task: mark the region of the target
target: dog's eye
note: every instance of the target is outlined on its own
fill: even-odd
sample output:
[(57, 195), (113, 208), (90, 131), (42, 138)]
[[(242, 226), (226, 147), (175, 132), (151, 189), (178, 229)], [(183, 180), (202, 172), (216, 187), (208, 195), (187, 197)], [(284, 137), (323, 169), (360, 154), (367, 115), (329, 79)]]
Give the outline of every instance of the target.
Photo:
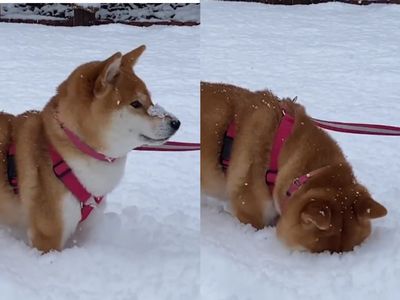
[(135, 108), (139, 108), (142, 107), (142, 103), (140, 101), (136, 100), (137, 101), (133, 101), (130, 105)]

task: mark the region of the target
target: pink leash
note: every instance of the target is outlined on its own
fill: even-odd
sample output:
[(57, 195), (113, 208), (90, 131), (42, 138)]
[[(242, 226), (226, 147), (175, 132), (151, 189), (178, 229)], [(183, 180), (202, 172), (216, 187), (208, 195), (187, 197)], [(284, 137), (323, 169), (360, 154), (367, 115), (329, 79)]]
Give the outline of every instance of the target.
[[(145, 151), (195, 151), (200, 150), (200, 143), (177, 142), (169, 141), (161, 145), (157, 145), (141, 146), (132, 150)], [(112, 162), (117, 158), (110, 157), (98, 152), (85, 143), (72, 131), (66, 127), (60, 122), (60, 125), (63, 130), (72, 143), (82, 152), (98, 160), (108, 162)]]
[(357, 134), (377, 135), (388, 136), (400, 136), (400, 127), (384, 125), (368, 124), (357, 123), (341, 122), (328, 121), (324, 120), (317, 119), (313, 119), (317, 126), (325, 129), (339, 132)]
[(132, 149), (134, 150), (141, 151), (193, 151), (200, 150), (200, 143), (196, 143), (180, 142), (169, 141), (161, 145), (151, 146), (143, 146), (136, 148)]

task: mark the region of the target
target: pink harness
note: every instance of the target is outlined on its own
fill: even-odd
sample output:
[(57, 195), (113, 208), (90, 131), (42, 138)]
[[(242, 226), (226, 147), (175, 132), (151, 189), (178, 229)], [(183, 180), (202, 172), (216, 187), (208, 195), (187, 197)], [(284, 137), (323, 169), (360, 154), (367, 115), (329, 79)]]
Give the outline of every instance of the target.
[[(89, 193), (72, 171), (68, 164), (64, 160), (54, 147), (50, 146), (49, 151), (53, 166), (53, 171), (56, 176), (75, 197), (81, 203), (81, 218), (80, 222), (84, 221), (90, 214), (96, 205), (100, 204), (104, 197), (105, 196), (95, 196)], [(73, 144), (81, 151), (91, 157), (104, 162), (111, 163), (115, 161), (115, 158), (110, 158), (96, 151), (80, 140), (73, 132), (61, 125), (64, 131)], [(14, 157), (16, 152), (15, 144), (11, 144), (8, 151), (8, 170), (9, 184), (13, 187), (14, 193), (18, 194), (18, 184), (15, 163)], [(93, 201), (89, 200), (93, 199)]]
[[(270, 156), (269, 165), (265, 175), (265, 179), (272, 195), (278, 173), (278, 163), (281, 150), (286, 141), (291, 134), (293, 130), (295, 119), (283, 110), (283, 117), (275, 134), (274, 140)], [(230, 157), (233, 140), (236, 135), (236, 128), (233, 120), (229, 125), (224, 141), (224, 145), (221, 156), (221, 164), (225, 170), (228, 166), (230, 161)], [(318, 173), (322, 168), (301, 176), (293, 181), (286, 192), (286, 197), (288, 198), (310, 179), (313, 176)]]
[[(274, 188), (278, 172), (278, 166), (279, 156), (282, 148), (284, 144), (293, 131), (293, 127), (295, 122), (295, 119), (283, 110), (283, 117), (281, 121), (277, 131), (275, 135), (273, 146), (271, 151), (269, 169), (267, 170), (265, 180), (268, 185), (272, 194)], [(314, 176), (330, 166), (329, 165), (317, 169), (310, 172), (299, 177), (294, 179), (286, 192), (286, 197), (281, 200), (281, 210), (285, 210), (288, 201), (291, 196), (298, 190), (308, 181)]]
[[(72, 171), (68, 164), (64, 160), (58, 152), (52, 146), (49, 151), (53, 165), (53, 170), (58, 179), (60, 179), (66, 187), (75, 197), (81, 203), (81, 218), (80, 222), (84, 221), (90, 214), (96, 205), (100, 204), (104, 197), (105, 196), (96, 196), (89, 193)], [(80, 151), (97, 160), (112, 164), (116, 159), (105, 155), (96, 151), (80, 139), (77, 135), (60, 123), (60, 125), (69, 139)], [(94, 203), (90, 203), (90, 199), (94, 199)]]
[[(278, 173), (278, 166), (279, 156), (282, 148), (284, 144), (288, 138), (291, 134), (293, 130), (295, 119), (288, 114), (283, 111), (284, 116), (283, 117), (276, 132), (272, 148), (270, 155), (270, 160), (269, 167), (266, 172), (265, 179), (270, 189), (272, 194), (273, 191)], [(287, 192), (291, 195), (295, 191), (291, 191), (295, 189), (292, 185)]]
[[(80, 222), (84, 221), (90, 214), (96, 205), (100, 204), (104, 197), (105, 196), (96, 196), (87, 191), (86, 189), (72, 171), (68, 164), (64, 160), (54, 147), (50, 146), (49, 151), (53, 166), (53, 171), (56, 176), (75, 197), (81, 203), (81, 218)], [(71, 142), (82, 152), (93, 158), (106, 163), (113, 163), (116, 159), (98, 152), (85, 143), (73, 132), (67, 128), (60, 122), (60, 125)], [(197, 143), (168, 142), (158, 146), (142, 146), (135, 149), (136, 150), (147, 151), (195, 151), (200, 149), (200, 145)], [(15, 158), (16, 149), (15, 144), (11, 144), (8, 151), (7, 161), (8, 169), (8, 176), (9, 182), (13, 189), (14, 193), (18, 194), (18, 186), (15, 162), (14, 156)]]

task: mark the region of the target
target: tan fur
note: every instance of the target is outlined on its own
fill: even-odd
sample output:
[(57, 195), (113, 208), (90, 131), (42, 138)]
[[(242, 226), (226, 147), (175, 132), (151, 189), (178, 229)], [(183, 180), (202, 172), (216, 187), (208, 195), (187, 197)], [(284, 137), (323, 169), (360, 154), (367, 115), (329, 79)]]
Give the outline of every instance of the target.
[[(309, 181), (289, 199), (287, 207), (281, 214), (277, 226), (277, 234), (288, 246), (294, 249), (304, 248), (314, 252), (327, 250), (334, 251), (349, 251), (359, 244), (370, 234), (370, 219), (386, 215), (386, 209), (372, 199), (366, 188), (359, 184), (354, 177), (351, 167), (338, 146), (328, 134), (314, 125), (312, 121), (306, 114), (303, 107), (287, 99), (281, 100), (268, 91), (252, 92), (232, 85), (208, 83), (202, 82), (201, 87), (201, 141), (202, 145), (201, 162), (201, 185), (203, 193), (231, 202), (235, 214), (242, 222), (251, 224), (258, 229), (272, 224), (273, 218), (265, 218), (266, 210), (273, 199), (282, 206), (288, 188), (295, 178), (322, 167), (331, 165)], [(273, 195), (271, 195), (265, 181), (265, 173), (275, 132), (282, 117), (282, 107), (296, 118), (293, 132), (282, 149), (279, 161), (279, 173)], [(223, 138), (229, 123), (234, 119), (237, 130), (228, 171), (225, 175), (219, 161)], [(266, 214), (273, 216), (273, 212)]]
[[(28, 112), (15, 117), (4, 113), (0, 113), (0, 177), (0, 222), (12, 225), (25, 226), (33, 246), (45, 252), (53, 249), (60, 250), (62, 246), (61, 242), (63, 227), (61, 217), (61, 200), (67, 191), (62, 182), (56, 178), (53, 172), (49, 151), (50, 144), (59, 152), (66, 161), (71, 158), (80, 157), (85, 159), (85, 154), (81, 153), (67, 138), (56, 119), (60, 120), (71, 130), (79, 134), (80, 138), (94, 149), (100, 152), (104, 151), (106, 147), (102, 141), (102, 134), (109, 125), (111, 113), (128, 106), (135, 97), (139, 97), (143, 107), (134, 111), (146, 118), (151, 118), (146, 112), (147, 108), (153, 104), (144, 82), (133, 73), (132, 68), (138, 58), (146, 47), (142, 46), (122, 56), (120, 52), (115, 54), (105, 61), (90, 62), (79, 67), (59, 86), (57, 93), (40, 112)], [(6, 156), (8, 147), (13, 141), (16, 145), (16, 160), (19, 188), (19, 195), (14, 194), (7, 180)], [(155, 117), (153, 122), (160, 122)]]

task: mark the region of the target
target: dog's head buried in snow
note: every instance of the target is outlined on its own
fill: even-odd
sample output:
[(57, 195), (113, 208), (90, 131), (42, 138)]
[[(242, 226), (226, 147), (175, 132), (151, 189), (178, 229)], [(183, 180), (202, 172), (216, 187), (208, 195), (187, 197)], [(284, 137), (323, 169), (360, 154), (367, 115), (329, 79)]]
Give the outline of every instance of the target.
[[(259, 229), (275, 223), (278, 215), (277, 230), (277, 237), (292, 249), (299, 249), (314, 252), (330, 251), (335, 252), (349, 251), (361, 243), (371, 234), (371, 220), (386, 215), (386, 209), (372, 198), (365, 187), (358, 183), (349, 164), (336, 142), (324, 131), (317, 127), (301, 105), (287, 99), (280, 99), (268, 91), (253, 92), (232, 85), (209, 83), (201, 83), (201, 141), (202, 145), (201, 158), (201, 184), (202, 192), (208, 195), (229, 201), (232, 212), (244, 223), (248, 223)], [(279, 153), (274, 187), (270, 189), (266, 183), (266, 168), (271, 169), (270, 159), (276, 134), (284, 116), (283, 110), (294, 119), (291, 130)], [(236, 131), (233, 142), (226, 139), (226, 131), (234, 123)], [(293, 193), (290, 187), (299, 185), (299, 178), (307, 178)], [(231, 145), (231, 152), (224, 148), (226, 144)], [(230, 158), (223, 156), (230, 152)]]
[[(126, 54), (116, 53), (104, 61), (91, 62), (78, 67), (59, 88), (59, 93), (69, 100), (60, 102), (57, 110), (60, 118), (66, 126), (74, 129), (75, 123), (80, 125), (79, 131), (90, 139), (89, 144), (94, 146), (103, 153), (112, 157), (122, 156), (134, 148), (143, 145), (151, 145), (164, 144), (178, 129), (181, 123), (176, 117), (166, 111), (160, 106), (154, 104), (144, 82), (133, 71), (134, 66), (145, 49), (143, 45)], [(75, 94), (79, 92), (79, 97)]]
[(361, 244), (371, 233), (371, 220), (386, 215), (386, 209), (372, 198), (366, 188), (357, 182), (350, 167), (346, 162), (331, 166), (310, 180), (304, 188), (294, 193), (286, 210), (282, 213), (277, 225), (277, 232), (280, 239), (293, 249), (306, 250), (313, 252), (321, 252), (327, 250), (333, 252), (351, 251), (356, 246)]

